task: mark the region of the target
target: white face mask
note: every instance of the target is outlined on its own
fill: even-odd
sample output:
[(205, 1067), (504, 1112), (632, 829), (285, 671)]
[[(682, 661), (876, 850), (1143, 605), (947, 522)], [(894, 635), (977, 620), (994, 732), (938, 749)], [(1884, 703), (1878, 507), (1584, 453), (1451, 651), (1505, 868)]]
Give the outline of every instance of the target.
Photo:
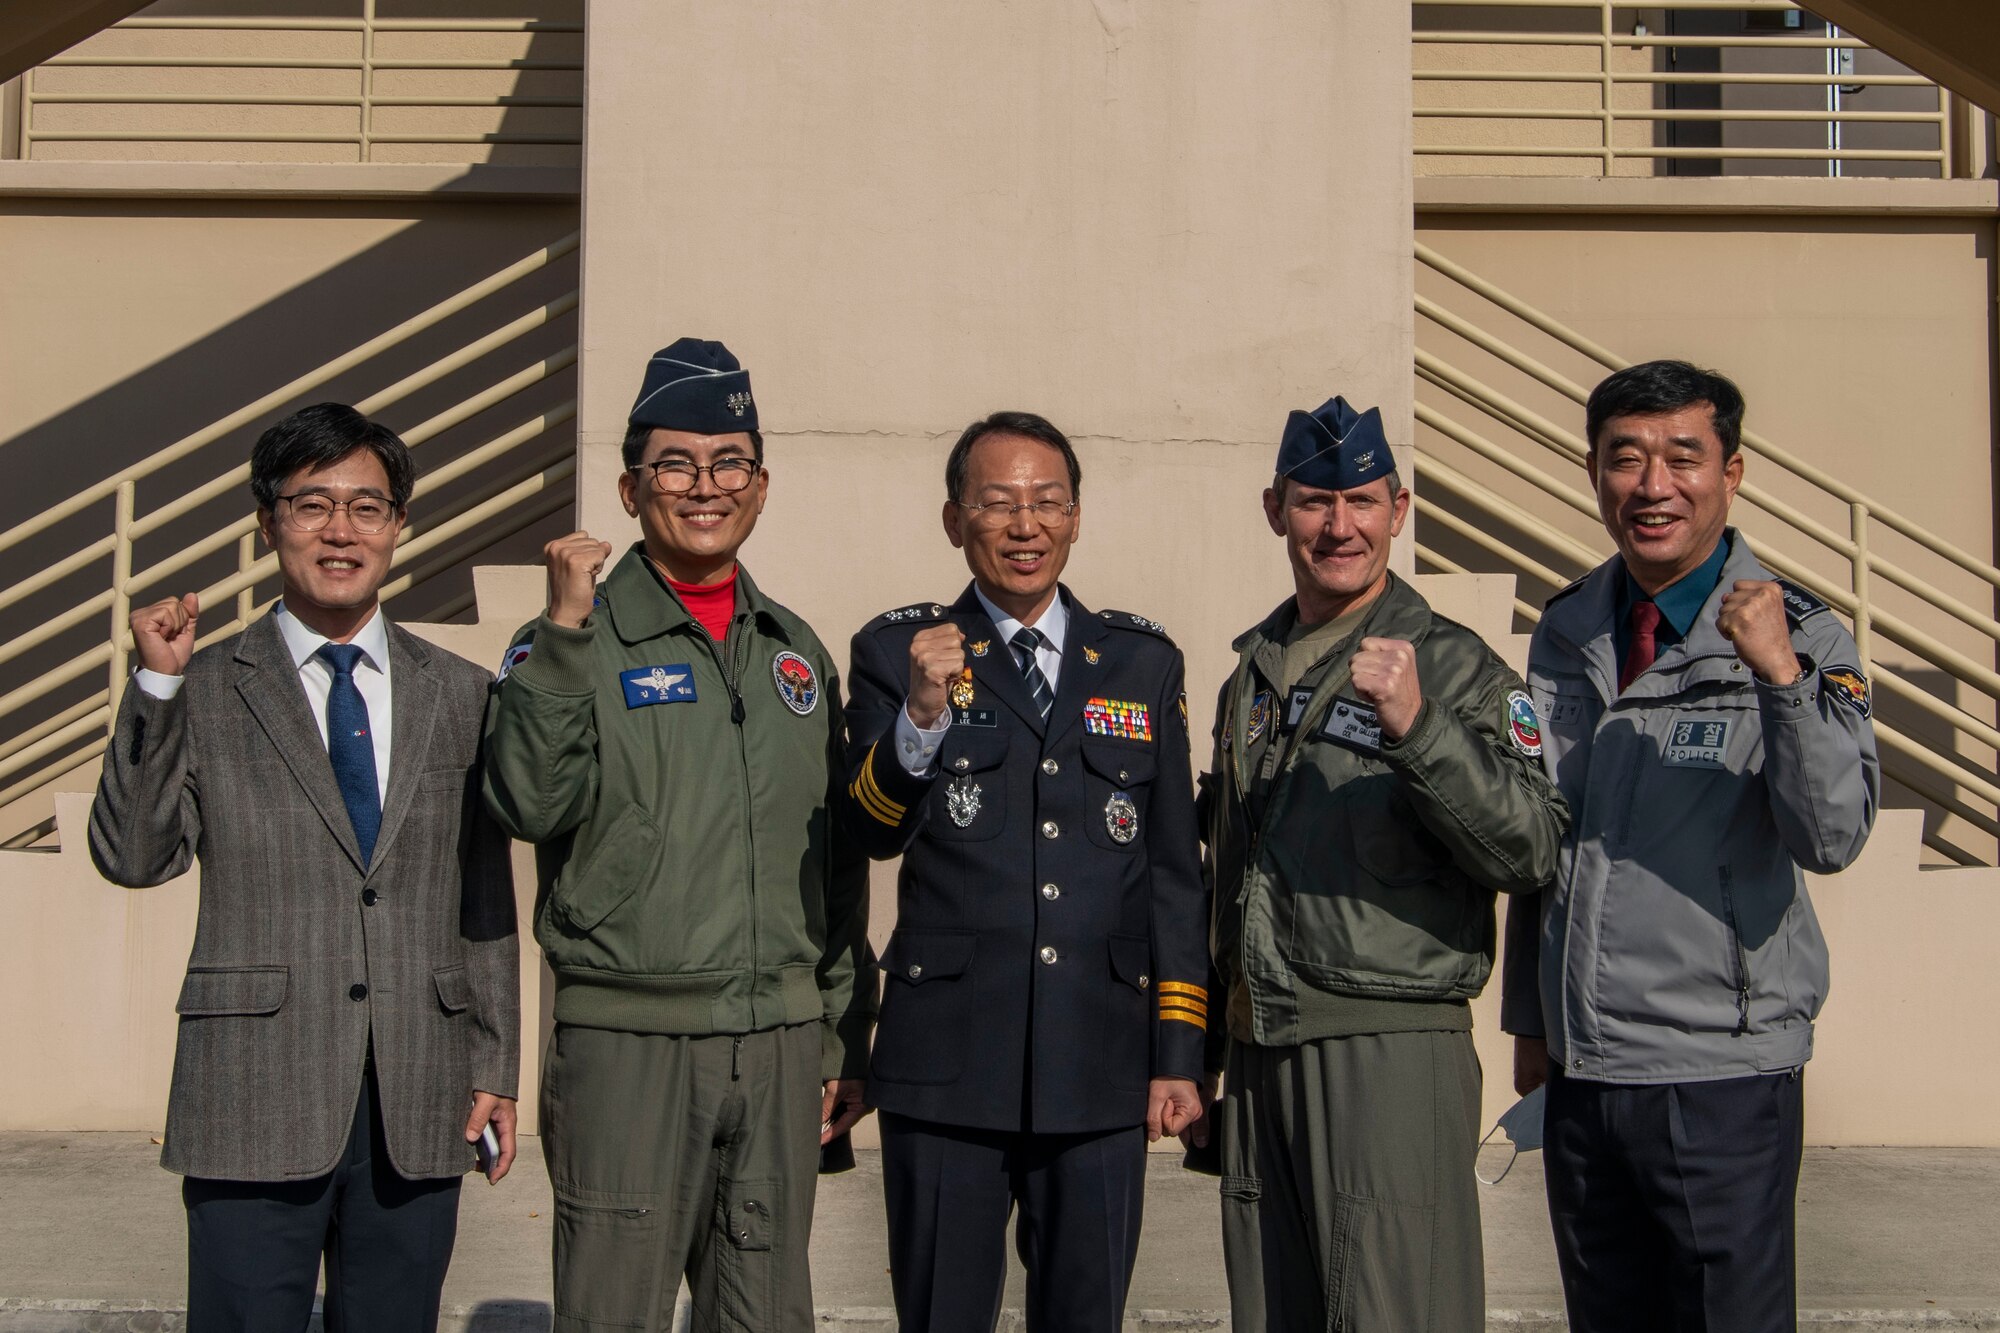
[(1484, 1184), (1497, 1185), (1505, 1178), (1520, 1153), (1538, 1150), (1542, 1147), (1544, 1110), (1546, 1085), (1536, 1088), (1503, 1113), (1493, 1129), (1480, 1142), (1482, 1152), (1496, 1133), (1503, 1134), (1513, 1148), (1506, 1164), (1495, 1177), (1490, 1179), (1474, 1170), (1476, 1177)]

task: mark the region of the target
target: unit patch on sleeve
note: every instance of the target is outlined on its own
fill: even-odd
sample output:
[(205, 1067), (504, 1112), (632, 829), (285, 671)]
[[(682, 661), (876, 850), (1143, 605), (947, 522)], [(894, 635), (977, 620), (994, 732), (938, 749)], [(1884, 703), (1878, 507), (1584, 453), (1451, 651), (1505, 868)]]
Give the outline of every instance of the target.
[(651, 705), (696, 701), (697, 695), (691, 666), (687, 664), (665, 664), (639, 668), (621, 673), (620, 678), (628, 710)]
[(513, 668), (528, 658), (532, 650), (532, 640), (512, 645), (506, 650), (496, 675), (496, 681), (504, 681)]
[(1528, 757), (1538, 757), (1542, 752), (1542, 740), (1541, 729), (1533, 703), (1526, 691), (1514, 690), (1507, 695), (1508, 735), (1515, 747)]
[(1822, 686), (1842, 703), (1851, 708), (1864, 718), (1870, 717), (1872, 712), (1869, 683), (1857, 667), (1847, 665), (1836, 665), (1821, 670)]
[(1149, 742), (1153, 739), (1149, 708), (1143, 703), (1095, 697), (1085, 703), (1083, 718), (1087, 733), (1137, 741)]
[(819, 684), (811, 664), (797, 654), (789, 651), (781, 651), (773, 659), (772, 670), (775, 685), (781, 700), (795, 713), (802, 716), (812, 713), (819, 700)]
[[(1270, 691), (1260, 691), (1252, 698), (1247, 715), (1246, 743), (1253, 745), (1260, 740), (1269, 724), (1274, 701)], [(1225, 745), (1229, 735), (1225, 731)]]

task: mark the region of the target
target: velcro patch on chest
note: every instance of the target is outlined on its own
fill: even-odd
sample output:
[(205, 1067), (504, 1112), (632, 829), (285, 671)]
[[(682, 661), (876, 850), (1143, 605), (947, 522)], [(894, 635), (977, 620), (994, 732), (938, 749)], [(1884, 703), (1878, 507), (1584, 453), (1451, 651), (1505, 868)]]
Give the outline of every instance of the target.
[(1382, 737), (1377, 712), (1373, 707), (1338, 695), (1333, 706), (1327, 714), (1318, 732), (1322, 737), (1367, 753), (1379, 753)]
[(1312, 690), (1308, 688), (1296, 688), (1291, 691), (1288, 701), (1284, 729), (1288, 733), (1296, 730), (1312, 698)]
[(1698, 719), (1676, 720), (1671, 725), (1662, 760), (1667, 766), (1723, 769), (1730, 722), (1725, 719)]
[(1088, 700), (1084, 706), (1083, 719), (1087, 733), (1129, 740), (1148, 742), (1153, 740), (1149, 707), (1143, 703), (1095, 697)]
[(696, 701), (697, 697), (691, 664), (680, 663), (642, 667), (621, 673), (619, 677), (628, 709), (653, 705)]

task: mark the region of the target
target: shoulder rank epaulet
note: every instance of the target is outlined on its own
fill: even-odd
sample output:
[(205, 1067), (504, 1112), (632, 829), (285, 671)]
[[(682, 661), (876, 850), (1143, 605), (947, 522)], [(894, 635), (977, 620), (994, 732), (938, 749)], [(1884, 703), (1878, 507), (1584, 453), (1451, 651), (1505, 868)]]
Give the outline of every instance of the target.
[(864, 631), (872, 631), (894, 625), (942, 620), (948, 609), (941, 603), (924, 603), (894, 609), (877, 616), (864, 627)]
[(1795, 626), (1814, 616), (1831, 610), (1829, 604), (1795, 582), (1781, 578), (1776, 580), (1780, 588), (1787, 617)]
[(1106, 609), (1098, 613), (1101, 619), (1109, 625), (1135, 631), (1149, 633), (1172, 642), (1161, 623), (1155, 620), (1130, 612)]
[(1590, 574), (1586, 573), (1549, 596), (1545, 601), (1545, 607), (1554, 603), (1570, 595), (1579, 589), (1588, 581)]

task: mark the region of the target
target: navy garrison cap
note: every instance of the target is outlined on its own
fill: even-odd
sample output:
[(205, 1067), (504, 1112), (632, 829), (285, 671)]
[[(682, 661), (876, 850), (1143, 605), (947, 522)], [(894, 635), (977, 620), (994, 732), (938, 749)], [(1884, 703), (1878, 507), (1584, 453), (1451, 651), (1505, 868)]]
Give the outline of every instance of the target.
[(655, 354), (649, 361), (640, 393), (628, 417), (629, 426), (686, 431), (703, 435), (720, 435), (758, 430), (758, 418), (747, 371), (742, 369), (736, 357), (720, 342), (683, 337)]
[(1338, 395), (1311, 413), (1295, 410), (1288, 417), (1276, 465), (1277, 475), (1320, 489), (1343, 491), (1360, 487), (1395, 470), (1378, 407), (1358, 414)]

